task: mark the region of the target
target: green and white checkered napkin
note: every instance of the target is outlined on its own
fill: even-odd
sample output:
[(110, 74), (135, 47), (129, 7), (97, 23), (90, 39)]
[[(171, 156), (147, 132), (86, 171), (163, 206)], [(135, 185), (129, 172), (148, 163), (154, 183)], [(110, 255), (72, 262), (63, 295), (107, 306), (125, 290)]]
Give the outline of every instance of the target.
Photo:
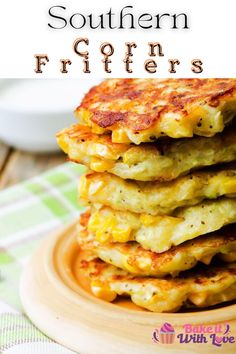
[(23, 313), (19, 297), (19, 279), (23, 268), (29, 257), (38, 245), (39, 241), (47, 234), (78, 216), (79, 212), (82, 208), (78, 205), (77, 194), (77, 186), (78, 176), (84, 171), (84, 167), (69, 162), (32, 179), (12, 187), (0, 192), (0, 353), (9, 354), (68, 354), (73, 352), (57, 344), (38, 330)]

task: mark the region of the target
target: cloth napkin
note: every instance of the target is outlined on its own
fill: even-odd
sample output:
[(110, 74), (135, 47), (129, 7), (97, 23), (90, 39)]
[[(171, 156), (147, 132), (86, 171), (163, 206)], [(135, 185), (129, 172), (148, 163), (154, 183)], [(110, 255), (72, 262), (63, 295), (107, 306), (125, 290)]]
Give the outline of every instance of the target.
[(49, 233), (77, 217), (82, 209), (78, 204), (77, 192), (78, 176), (84, 172), (84, 167), (69, 162), (27, 181), (0, 192), (0, 353), (9, 354), (69, 354), (73, 352), (56, 343), (37, 329), (24, 314), (19, 296), (19, 280), (24, 266), (42, 238)]

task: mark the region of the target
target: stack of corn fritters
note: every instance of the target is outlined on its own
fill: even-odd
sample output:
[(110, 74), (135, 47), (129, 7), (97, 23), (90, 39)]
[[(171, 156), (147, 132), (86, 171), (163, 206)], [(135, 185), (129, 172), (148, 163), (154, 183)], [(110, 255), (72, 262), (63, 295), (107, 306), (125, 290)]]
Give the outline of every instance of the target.
[(236, 299), (236, 162), (236, 127), (233, 119), (236, 114), (236, 79), (110, 79), (91, 89), (76, 110), (78, 124), (64, 130), (58, 134), (58, 143), (72, 161), (86, 165), (90, 169), (80, 180), (79, 192), (81, 200), (90, 207), (81, 215), (78, 240), (82, 249), (90, 252), (90, 256), (81, 262), (81, 266), (91, 279), (91, 289), (95, 295), (111, 302), (119, 295), (130, 296), (135, 304), (155, 312), (174, 312), (183, 307), (206, 307)]

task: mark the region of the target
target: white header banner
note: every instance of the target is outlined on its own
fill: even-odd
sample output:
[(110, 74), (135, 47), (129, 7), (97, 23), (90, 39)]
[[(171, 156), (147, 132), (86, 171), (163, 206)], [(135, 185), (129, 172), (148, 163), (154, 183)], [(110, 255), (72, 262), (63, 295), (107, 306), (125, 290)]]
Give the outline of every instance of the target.
[(139, 1), (129, 0), (101, 1), (89, 0), (84, 1), (72, 0), (42, 0), (38, 1), (30, 0), (8, 0), (1, 3), (1, 18), (0, 27), (1, 39), (0, 78), (67, 78), (72, 77), (76, 78), (85, 77), (89, 78), (108, 77), (177, 77), (236, 77), (236, 53), (234, 40), (235, 28), (235, 14), (236, 6), (234, 0), (216, 1), (199, 0), (195, 1), (185, 0)]

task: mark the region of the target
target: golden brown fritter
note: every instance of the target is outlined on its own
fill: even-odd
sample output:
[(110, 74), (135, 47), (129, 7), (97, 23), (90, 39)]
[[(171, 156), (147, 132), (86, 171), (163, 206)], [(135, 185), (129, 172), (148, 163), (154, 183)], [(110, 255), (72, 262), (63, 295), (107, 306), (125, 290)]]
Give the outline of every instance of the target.
[(88, 223), (88, 230), (96, 236), (97, 241), (102, 242), (121, 242), (136, 241), (141, 244), (143, 248), (159, 253), (166, 251), (172, 247), (197, 237), (217, 230), (228, 224), (236, 223), (236, 198), (220, 198), (213, 201), (205, 201), (194, 206), (177, 209), (172, 216), (153, 216), (146, 214), (138, 214), (125, 211), (117, 211), (108, 207), (103, 207), (99, 209), (92, 208), (91, 216)]
[(117, 295), (122, 295), (129, 296), (134, 303), (139, 306), (154, 312), (176, 312), (182, 307), (190, 304), (198, 308), (207, 307), (236, 299), (236, 263), (231, 263), (220, 266), (205, 267), (202, 269), (196, 269), (181, 273), (182, 275), (176, 278), (170, 278), (160, 279), (148, 277), (136, 277), (112, 265), (107, 264), (97, 258), (90, 257), (81, 261), (81, 270), (91, 278), (91, 289), (94, 295), (106, 301), (112, 301), (116, 299)]
[(108, 131), (112, 131), (112, 141), (120, 143), (132, 142), (136, 144), (153, 141), (161, 136), (168, 136), (174, 138), (191, 137), (195, 135), (210, 137), (223, 130), (225, 125), (234, 117), (236, 110), (236, 79), (108, 79), (90, 90), (85, 96), (81, 104), (75, 112), (80, 124), (89, 125), (96, 134), (102, 134)]
[(236, 127), (231, 127), (222, 133), (210, 138), (198, 137), (187, 139), (179, 139), (149, 144), (142, 144), (138, 146), (112, 143), (110, 135), (101, 135), (93, 134), (88, 127), (75, 125), (70, 128), (64, 130), (57, 135), (58, 143), (62, 150), (68, 155), (71, 160), (85, 165), (97, 172), (109, 172), (118, 176), (124, 179), (131, 179), (143, 181), (150, 181), (154, 180), (162, 182), (172, 180), (193, 170), (203, 167), (236, 160)]
[(87, 205), (97, 203), (109, 206), (116, 210), (127, 211), (138, 213), (145, 213), (153, 215), (170, 215), (176, 208), (190, 205), (194, 205), (205, 199), (214, 199), (224, 195), (236, 196), (236, 164), (230, 164), (214, 170), (211, 169), (200, 172), (195, 172), (191, 174), (166, 183), (152, 182), (139, 182), (122, 179), (112, 174), (90, 172), (80, 177), (79, 188), (80, 201)]
[(86, 213), (81, 216), (81, 221), (78, 230), (78, 243), (83, 250), (88, 250), (105, 262), (109, 263), (130, 273), (139, 276), (145, 276), (164, 277), (169, 274), (176, 276), (181, 272), (195, 267), (198, 261), (208, 265), (214, 256), (222, 254), (227, 260), (227, 256), (230, 256), (229, 262), (234, 254), (236, 258), (236, 225), (229, 226), (214, 233), (193, 239), (162, 253), (157, 253), (146, 250), (140, 246), (137, 242), (117, 243), (99, 243), (92, 234), (87, 231), (87, 224), (89, 215)]

